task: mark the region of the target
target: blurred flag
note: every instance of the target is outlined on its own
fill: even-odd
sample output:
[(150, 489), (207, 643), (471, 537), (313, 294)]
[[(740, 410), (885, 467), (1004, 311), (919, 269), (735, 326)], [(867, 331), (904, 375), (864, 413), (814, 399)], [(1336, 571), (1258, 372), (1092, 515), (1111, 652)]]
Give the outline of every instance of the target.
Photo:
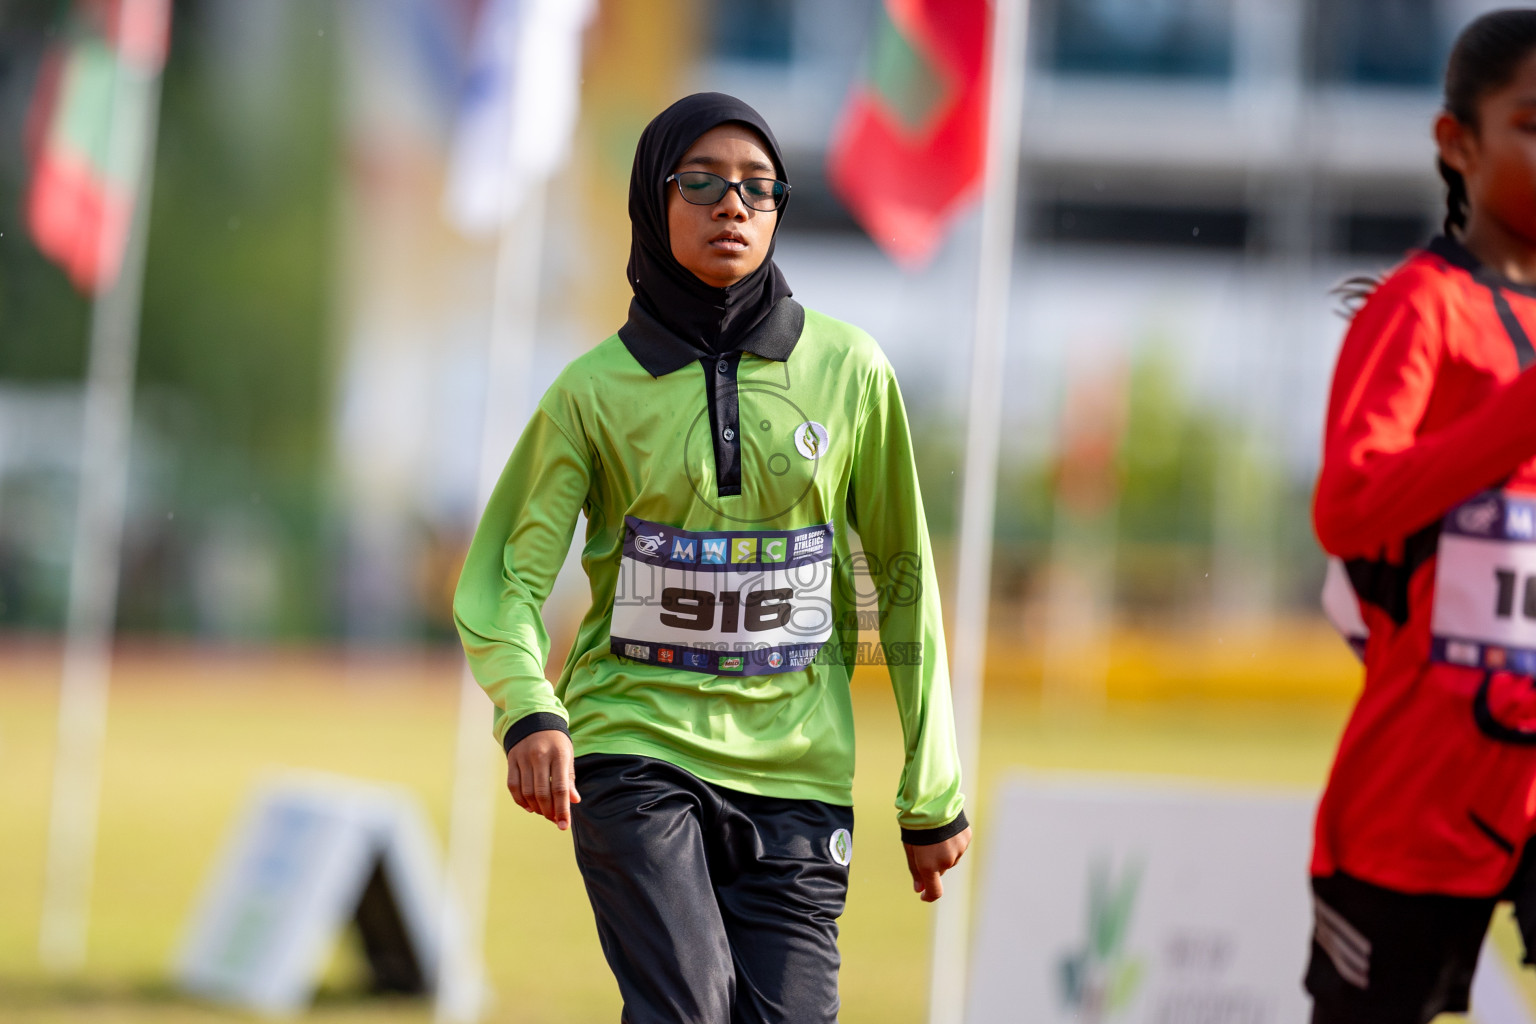
[(932, 255), (949, 220), (979, 187), (983, 173), (987, 106), (986, 63), (989, 3), (985, 0), (883, 0), (866, 75), (856, 86), (830, 148), (829, 175), (832, 186), (859, 223), (891, 257), (909, 268), (921, 265)]
[(484, 235), (494, 232), (519, 206), (532, 186), (556, 170), (568, 156), (579, 104), (582, 32), (595, 7), (595, 0), (487, 0), (477, 25), (469, 73), (465, 80), (452, 152), (445, 206), (450, 223), (467, 235)]
[[(679, 26), (698, 26), (698, 0), (603, 0), (586, 40), (582, 90), (582, 115), (578, 124), (569, 179), (582, 198), (576, 206), (581, 228), (597, 239), (628, 222), (627, 187), (637, 141), (644, 127), (657, 113), (687, 91), (686, 79), (698, 62), (702, 33), (697, 30), (679, 31)], [(608, 336), (616, 323), (623, 323), (633, 295), (625, 272), (628, 245), (597, 247), (583, 257), (587, 272), (565, 280), (563, 288), (549, 292), (549, 299), (560, 304), (561, 312), (594, 339)]]
[(28, 116), (27, 132), (32, 171), (25, 201), (27, 224), (39, 249), (64, 269), (77, 288), (90, 294), (107, 290), (117, 278), (130, 225), (147, 132), (140, 118), (113, 125), (114, 90), (141, 87), (164, 65), (169, 33), (170, 0), (124, 5), (123, 0), (79, 0), (73, 6), (65, 41), (46, 53)]

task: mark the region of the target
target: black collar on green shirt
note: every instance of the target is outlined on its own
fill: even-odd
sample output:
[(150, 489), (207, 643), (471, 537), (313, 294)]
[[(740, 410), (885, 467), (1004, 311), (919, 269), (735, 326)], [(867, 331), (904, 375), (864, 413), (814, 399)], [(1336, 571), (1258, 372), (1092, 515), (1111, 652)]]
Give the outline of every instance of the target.
[[(628, 321), (618, 331), (620, 339), (639, 364), (654, 377), (664, 376), (700, 359), (710, 359), (722, 354), (703, 350), (675, 335), (644, 309), (637, 300), (631, 300)], [(787, 361), (804, 329), (805, 309), (791, 298), (785, 297), (778, 301), (760, 323), (744, 337), (734, 351), (745, 351), (775, 361)]]

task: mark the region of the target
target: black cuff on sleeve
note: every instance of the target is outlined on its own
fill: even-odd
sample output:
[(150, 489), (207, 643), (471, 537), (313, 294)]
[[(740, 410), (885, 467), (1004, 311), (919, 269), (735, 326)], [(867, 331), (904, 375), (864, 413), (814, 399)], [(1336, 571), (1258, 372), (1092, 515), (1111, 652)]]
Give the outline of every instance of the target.
[(901, 829), (901, 839), (903, 843), (911, 845), (934, 845), (945, 841), (959, 834), (970, 826), (963, 811), (954, 820), (945, 825), (929, 829)]
[(534, 732), (550, 730), (556, 730), (569, 735), (567, 722), (557, 713), (540, 712), (527, 715), (516, 721), (508, 730), (502, 740), (504, 751), (510, 752), (513, 746)]

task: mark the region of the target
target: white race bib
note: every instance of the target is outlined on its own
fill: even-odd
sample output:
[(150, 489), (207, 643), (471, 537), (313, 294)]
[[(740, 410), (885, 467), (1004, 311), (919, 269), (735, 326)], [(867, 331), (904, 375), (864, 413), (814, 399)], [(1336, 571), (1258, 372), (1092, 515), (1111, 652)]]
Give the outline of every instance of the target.
[(1326, 618), (1348, 643), (1357, 656), (1363, 658), (1368, 634), (1368, 628), (1363, 618), (1358, 597), (1350, 580), (1344, 562), (1336, 557), (1330, 557), (1327, 562), (1325, 581), (1322, 593), (1322, 605)]
[(788, 531), (688, 531), (627, 516), (620, 575), (612, 611), (610, 634), (613, 654), (650, 664), (719, 675), (754, 675), (798, 671), (809, 665), (833, 631), (831, 592), (833, 529), (830, 523)]
[(1504, 491), (1488, 491), (1459, 505), (1446, 516), (1439, 539), (1434, 602), (1431, 621), (1432, 660), (1493, 671), (1508, 671), (1529, 676), (1536, 675), (1536, 497)]

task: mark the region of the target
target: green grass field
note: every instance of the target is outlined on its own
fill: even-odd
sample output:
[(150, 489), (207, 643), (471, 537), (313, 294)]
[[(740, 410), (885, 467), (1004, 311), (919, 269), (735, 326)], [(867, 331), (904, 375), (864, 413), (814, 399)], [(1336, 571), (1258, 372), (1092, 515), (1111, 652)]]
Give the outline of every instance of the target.
[[(57, 688), (57, 662), (48, 648), (0, 648), (0, 913), (0, 1020), (19, 1022), (205, 1022), (245, 1017), (180, 998), (167, 969), (201, 883), (253, 783), (271, 768), (297, 767), (401, 784), (417, 796), (442, 836), (446, 834), (459, 661), (447, 655), (220, 654), (203, 651), (130, 651), (119, 657), (112, 695), (88, 970), (80, 979), (50, 979), (39, 970), (36, 947)], [(984, 736), (983, 801), (999, 773), (1016, 766), (1097, 772), (1180, 775), (1317, 790), (1348, 706), (1337, 700), (1278, 702), (1201, 700), (1112, 701), (1102, 712), (1048, 715), (1027, 689), (989, 694)], [(499, 804), (486, 957), (499, 1000), (490, 1019), (527, 1024), (616, 1021), (619, 1009), (565, 836), (504, 799)], [(856, 850), (843, 932), (842, 1019), (847, 1024), (917, 1024), (925, 1015), (931, 909), (912, 895), (891, 807), (902, 750), (892, 700), (882, 675), (863, 669), (855, 684), (859, 739)], [(345, 940), (330, 965), (314, 1021), (426, 1021), (431, 1015), (421, 1003), (364, 998), (360, 958)], [(1516, 941), (1503, 923), (1500, 942)], [(984, 854), (985, 830), (972, 854)]]

